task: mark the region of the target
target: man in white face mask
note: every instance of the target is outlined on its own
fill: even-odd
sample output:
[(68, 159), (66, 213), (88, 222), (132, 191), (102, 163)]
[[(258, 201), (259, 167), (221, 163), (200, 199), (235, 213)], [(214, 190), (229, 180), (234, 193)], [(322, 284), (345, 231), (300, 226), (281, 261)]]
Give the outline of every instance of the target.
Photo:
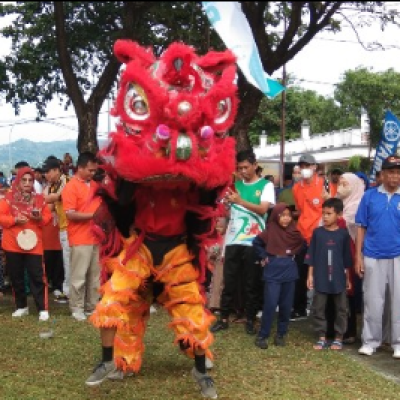
[(320, 177), (316, 173), (317, 164), (315, 158), (310, 154), (303, 154), (299, 159), (298, 164), (300, 168), (301, 179), (293, 186), (293, 194), (296, 206), (296, 210), (300, 213), (297, 226), (305, 240), (304, 250), (296, 256), (296, 260), (299, 272), (299, 278), (296, 283), (296, 288), (291, 319), (292, 321), (301, 319), (307, 316), (307, 283), (308, 265), (304, 263), (304, 258), (311, 240), (313, 230), (317, 227), (322, 216), (322, 204), (324, 200), (322, 196), (324, 192), (324, 179)]

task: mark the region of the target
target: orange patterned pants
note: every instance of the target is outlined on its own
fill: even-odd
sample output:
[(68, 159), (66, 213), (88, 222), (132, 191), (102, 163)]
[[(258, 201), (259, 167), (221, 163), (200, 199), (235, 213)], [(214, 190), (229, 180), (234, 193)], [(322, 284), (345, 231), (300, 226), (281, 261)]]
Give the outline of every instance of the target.
[(208, 358), (213, 358), (209, 348), (213, 340), (213, 336), (208, 329), (215, 318), (204, 308), (204, 300), (199, 290), (199, 286), (197, 282), (198, 272), (191, 263), (191, 257), (185, 244), (181, 244), (174, 248), (165, 255), (161, 265), (153, 266), (152, 256), (147, 247), (143, 244), (132, 258), (123, 265), (121, 261), (125, 258), (126, 248), (137, 238), (134, 236), (127, 240), (123, 251), (116, 257), (109, 260), (106, 266), (113, 272), (111, 277), (101, 289), (103, 296), (91, 318), (91, 322), (99, 328), (116, 327), (117, 331), (114, 342), (114, 359), (118, 369), (138, 372), (141, 366), (144, 349), (143, 339), (149, 314), (149, 308), (153, 301), (152, 288), (145, 285), (152, 276), (155, 282), (160, 282), (164, 284), (164, 290), (157, 299), (168, 311), (173, 320), (169, 325), (175, 332), (175, 344), (182, 342), (186, 348), (185, 353), (190, 357), (194, 357), (194, 351), (198, 349), (204, 350)]

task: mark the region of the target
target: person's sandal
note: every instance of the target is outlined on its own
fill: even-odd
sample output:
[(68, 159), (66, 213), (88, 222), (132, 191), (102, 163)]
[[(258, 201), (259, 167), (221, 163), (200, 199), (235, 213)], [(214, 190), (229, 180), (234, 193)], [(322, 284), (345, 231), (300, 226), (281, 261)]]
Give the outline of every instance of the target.
[(342, 340), (338, 339), (336, 339), (331, 343), (330, 348), (330, 349), (335, 351), (339, 351), (343, 349), (343, 345)]
[(320, 338), (313, 347), (315, 351), (316, 350), (323, 350), (327, 348), (328, 346), (327, 340), (324, 338)]

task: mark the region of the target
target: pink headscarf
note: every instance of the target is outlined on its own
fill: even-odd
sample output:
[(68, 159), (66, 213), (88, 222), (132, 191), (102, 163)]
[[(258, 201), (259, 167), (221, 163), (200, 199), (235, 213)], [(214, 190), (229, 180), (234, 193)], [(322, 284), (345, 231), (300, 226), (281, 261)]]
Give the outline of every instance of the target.
[(351, 189), (350, 194), (346, 198), (342, 199), (344, 204), (344, 208), (343, 217), (345, 219), (350, 236), (355, 241), (357, 229), (355, 222), (355, 217), (360, 201), (364, 194), (364, 189), (365, 189), (363, 180), (356, 175), (352, 173), (345, 173), (340, 177), (347, 181)]

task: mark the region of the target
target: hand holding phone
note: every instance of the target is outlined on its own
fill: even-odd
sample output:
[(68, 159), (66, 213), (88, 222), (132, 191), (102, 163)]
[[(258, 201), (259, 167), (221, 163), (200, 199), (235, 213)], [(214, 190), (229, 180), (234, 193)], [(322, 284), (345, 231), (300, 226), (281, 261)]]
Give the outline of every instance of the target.
[(35, 220), (37, 220), (41, 219), (41, 215), (40, 210), (37, 209), (33, 209), (31, 212), (31, 218)]

